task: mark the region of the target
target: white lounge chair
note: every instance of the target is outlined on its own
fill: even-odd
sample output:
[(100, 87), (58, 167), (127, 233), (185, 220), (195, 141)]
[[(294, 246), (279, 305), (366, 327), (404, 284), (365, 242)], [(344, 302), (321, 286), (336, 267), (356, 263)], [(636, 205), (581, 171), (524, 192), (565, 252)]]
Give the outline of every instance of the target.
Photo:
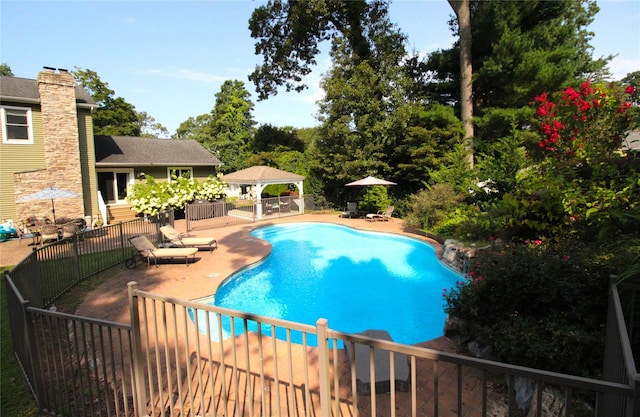
[(183, 247), (207, 247), (211, 253), (217, 246), (217, 239), (210, 237), (190, 237), (189, 235), (178, 232), (172, 225), (166, 225), (159, 228), (167, 241), (176, 246)]
[(388, 221), (391, 217), (394, 210), (394, 206), (388, 206), (385, 212), (379, 211), (377, 213), (373, 214), (367, 214), (365, 219), (368, 221)]
[(156, 248), (150, 240), (145, 236), (138, 236), (128, 239), (141, 256), (147, 260), (149, 266), (152, 259), (157, 267), (157, 264), (158, 259), (167, 259), (184, 258), (187, 267), (189, 263), (189, 258), (195, 261), (195, 255), (199, 249), (195, 248)]

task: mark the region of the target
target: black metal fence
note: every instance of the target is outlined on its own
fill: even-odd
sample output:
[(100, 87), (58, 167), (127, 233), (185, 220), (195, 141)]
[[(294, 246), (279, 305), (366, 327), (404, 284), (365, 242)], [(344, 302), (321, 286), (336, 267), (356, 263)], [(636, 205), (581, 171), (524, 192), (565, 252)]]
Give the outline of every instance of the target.
[(64, 239), (37, 248), (22, 262), (12, 270), (11, 274), (17, 288), (23, 296), (31, 302), (32, 307), (48, 308), (55, 300), (81, 281), (96, 274), (122, 263), (133, 254), (128, 238), (143, 234), (155, 243), (162, 240), (159, 227), (165, 224), (174, 224), (173, 210), (153, 216), (79, 232), (71, 238)]

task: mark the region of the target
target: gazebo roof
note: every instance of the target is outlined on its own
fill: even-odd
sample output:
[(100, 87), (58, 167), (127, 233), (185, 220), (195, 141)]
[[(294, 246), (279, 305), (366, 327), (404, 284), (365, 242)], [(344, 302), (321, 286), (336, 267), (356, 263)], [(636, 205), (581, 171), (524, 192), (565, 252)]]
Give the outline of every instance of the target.
[(303, 181), (306, 177), (296, 174), (266, 166), (254, 166), (239, 171), (224, 175), (221, 179), (227, 183), (238, 184), (255, 184), (259, 183), (264, 184), (278, 184)]

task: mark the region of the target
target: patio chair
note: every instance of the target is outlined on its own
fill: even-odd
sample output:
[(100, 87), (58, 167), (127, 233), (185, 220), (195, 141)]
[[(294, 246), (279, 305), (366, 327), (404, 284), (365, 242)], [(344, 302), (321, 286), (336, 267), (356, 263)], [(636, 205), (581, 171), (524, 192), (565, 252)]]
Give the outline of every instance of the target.
[(367, 214), (365, 218), (368, 221), (388, 221), (391, 217), (394, 210), (394, 206), (388, 206), (386, 210), (384, 212), (380, 211), (374, 214)]
[(350, 218), (358, 216), (357, 215), (357, 202), (349, 202), (348, 201), (346, 210), (341, 213), (340, 217), (346, 217)]
[(75, 235), (79, 233), (79, 228), (77, 224), (73, 222), (69, 222), (71, 223), (66, 223), (62, 225), (62, 239), (72, 239)]
[(51, 242), (59, 240), (60, 238), (58, 226), (54, 224), (46, 224), (41, 227), (40, 232), (40, 243), (43, 244), (47, 242)]
[(169, 259), (184, 258), (187, 266), (189, 265), (189, 258), (195, 261), (195, 255), (199, 249), (195, 248), (156, 248), (152, 242), (145, 236), (138, 236), (128, 239), (138, 252), (139, 255), (146, 259), (149, 267), (152, 259), (157, 268), (158, 264), (158, 259)]
[(176, 246), (183, 247), (207, 247), (211, 253), (217, 246), (217, 239), (210, 237), (191, 237), (187, 234), (178, 232), (172, 225), (166, 225), (159, 228), (160, 230), (167, 241)]
[(22, 239), (32, 239), (32, 243), (31, 244), (32, 246), (36, 244), (38, 239), (38, 234), (29, 230), (26, 225), (22, 222), (21, 222), (16, 229), (16, 233), (19, 239), (19, 244), (21, 244)]

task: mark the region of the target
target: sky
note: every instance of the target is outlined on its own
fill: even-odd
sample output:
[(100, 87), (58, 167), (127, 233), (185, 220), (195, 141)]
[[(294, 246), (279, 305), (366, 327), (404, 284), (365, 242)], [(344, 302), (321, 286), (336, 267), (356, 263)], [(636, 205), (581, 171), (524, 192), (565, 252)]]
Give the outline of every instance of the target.
[[(215, 95), (225, 80), (241, 80), (252, 95), (254, 119), (260, 124), (270, 124), (274, 126), (312, 127), (317, 125), (317, 102), (323, 95), (318, 83), (330, 64), (327, 54), (318, 57), (318, 64), (307, 80), (309, 88), (301, 93), (280, 91), (278, 95), (263, 101), (258, 101), (254, 86), (247, 77), (261, 61), (261, 56), (255, 55), (254, 41), (249, 34), (248, 21), (253, 10), (266, 2), (259, 0), (141, 1), (16, 1), (0, 0), (0, 62), (8, 64), (16, 77), (35, 79), (44, 66), (69, 69), (92, 69), (119, 96), (135, 106), (137, 111), (147, 113), (173, 133), (180, 124), (189, 118), (210, 112), (215, 103)], [(600, 0), (598, 4), (600, 9), (589, 29), (596, 33), (590, 44), (594, 47), (594, 57), (616, 55), (609, 67), (615, 79), (620, 79), (630, 72), (640, 70), (640, 0)], [(448, 26), (452, 11), (446, 0), (394, 0), (390, 5), (389, 17), (408, 37), (407, 50), (427, 54), (438, 49), (449, 48), (454, 40)]]

